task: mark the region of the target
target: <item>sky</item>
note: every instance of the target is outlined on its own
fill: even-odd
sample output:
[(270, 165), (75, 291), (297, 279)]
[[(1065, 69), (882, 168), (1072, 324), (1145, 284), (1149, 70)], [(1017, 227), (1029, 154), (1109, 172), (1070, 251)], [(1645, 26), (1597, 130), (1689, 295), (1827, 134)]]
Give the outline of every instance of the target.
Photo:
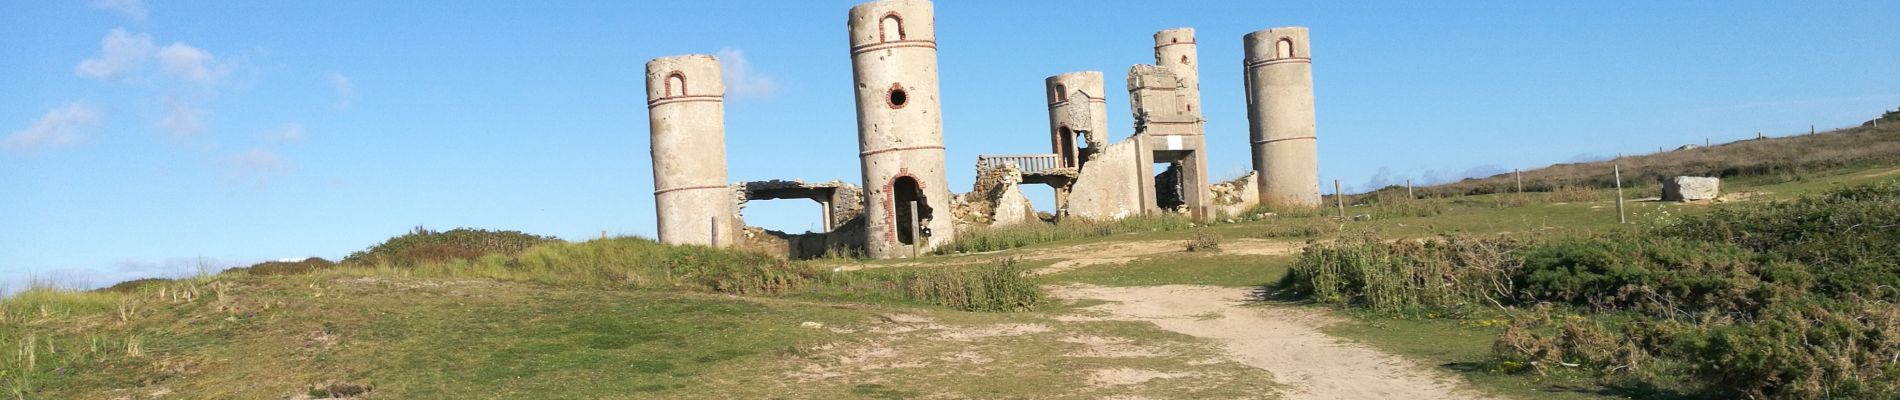
[[(643, 70), (656, 57), (700, 53), (720, 56), (728, 86), (726, 131), (730, 180), (860, 181), (845, 17), (851, 1), (523, 2), (69, 0), (0, 2), (0, 288), (37, 283), (89, 287), (145, 276), (175, 276), (281, 258), (340, 257), (416, 227), (510, 229), (580, 241), (603, 234), (651, 236), (655, 230)], [(1212, 180), (1237, 177), (1249, 169), (1241, 64), (1241, 36), (1268, 27), (1305, 26), (1311, 28), (1321, 176), (1357, 192), (1411, 179), (1426, 183), (1679, 146), (1854, 125), (1900, 105), (1900, 55), (1890, 50), (1900, 31), (1900, 3), (1888, 1), (1740, 2), (1313, 2), (945, 1), (935, 5), (949, 183), (958, 193), (972, 186), (976, 155), (1043, 153), (1049, 149), (1042, 81), (1070, 71), (1103, 71), (1109, 88), (1121, 87), (1130, 65), (1152, 63), (1152, 33), (1175, 27), (1196, 28)], [(779, 230), (816, 230), (820, 213), (814, 201), (752, 202), (744, 211), (749, 223)], [(1125, 91), (1108, 90), (1111, 133), (1119, 138), (1132, 132)], [(1046, 211), (1053, 199), (1047, 188), (1029, 187), (1033, 202)]]

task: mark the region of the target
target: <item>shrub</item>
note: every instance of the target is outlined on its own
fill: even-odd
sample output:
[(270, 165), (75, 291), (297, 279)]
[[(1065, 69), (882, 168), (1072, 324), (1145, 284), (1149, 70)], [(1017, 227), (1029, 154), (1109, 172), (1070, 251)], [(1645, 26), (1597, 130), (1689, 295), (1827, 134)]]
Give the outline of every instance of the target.
[(1186, 251), (1193, 252), (1216, 252), (1220, 251), (1221, 234), (1208, 229), (1202, 228), (1195, 230), (1190, 238), (1184, 245)]
[(1742, 310), (1751, 312), (1760, 306), (1755, 290), (1761, 286), (1751, 254), (1732, 245), (1674, 239), (1645, 239), (1626, 236), (1602, 236), (1589, 238), (1560, 240), (1532, 246), (1522, 253), (1523, 265), (1512, 278), (1523, 300), (1563, 302), (1606, 310), (1639, 309), (1658, 315), (1687, 311), (1694, 312)]
[(1523, 245), (1521, 241), (1506, 238), (1476, 239), (1453, 237), (1419, 241), (1384, 242), (1360, 235), (1333, 243), (1308, 246), (1279, 285), (1295, 295), (1323, 303), (1357, 306), (1383, 312), (1411, 312), (1436, 311), (1461, 314), (1469, 307), (1485, 304), (1499, 304), (1502, 296), (1510, 295), (1509, 275), (1518, 267), (1509, 254)]
[(320, 257), (311, 257), (303, 260), (286, 262), (282, 261), (271, 261), (255, 264), (248, 267), (232, 268), (226, 272), (240, 272), (252, 275), (286, 275), (301, 274), (332, 267), (336, 264)]
[(1185, 217), (1171, 214), (1147, 216), (1136, 216), (1113, 221), (1068, 220), (1053, 224), (1039, 223), (1028, 223), (997, 227), (971, 227), (958, 230), (951, 241), (934, 249), (932, 254), (948, 254), (992, 251), (1023, 247), (1034, 244), (1073, 239), (1108, 236), (1119, 233), (1143, 231), (1170, 231), (1188, 229), (1193, 223)]
[(1040, 289), (1025, 276), (1025, 271), (1012, 260), (978, 267), (920, 269), (908, 271), (900, 275), (898, 280), (905, 298), (915, 301), (944, 306), (966, 311), (979, 311), (1000, 312), (1028, 310), (1038, 304), (1043, 296)]
[(473, 260), (488, 254), (512, 255), (536, 245), (560, 241), (556, 238), (533, 235), (514, 231), (497, 231), (463, 228), (440, 232), (431, 231), (418, 226), (409, 233), (389, 239), (368, 249), (350, 254), (342, 262), (346, 264), (389, 264), (401, 266), (413, 265), (424, 262), (458, 260)]

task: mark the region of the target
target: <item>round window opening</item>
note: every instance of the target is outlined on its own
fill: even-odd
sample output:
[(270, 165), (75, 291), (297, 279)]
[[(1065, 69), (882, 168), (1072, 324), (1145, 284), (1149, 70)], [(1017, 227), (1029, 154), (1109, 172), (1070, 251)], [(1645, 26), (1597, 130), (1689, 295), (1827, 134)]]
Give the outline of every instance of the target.
[(900, 86), (894, 84), (892, 88), (889, 91), (887, 100), (890, 108), (897, 109), (902, 108), (906, 105), (908, 100), (906, 91)]

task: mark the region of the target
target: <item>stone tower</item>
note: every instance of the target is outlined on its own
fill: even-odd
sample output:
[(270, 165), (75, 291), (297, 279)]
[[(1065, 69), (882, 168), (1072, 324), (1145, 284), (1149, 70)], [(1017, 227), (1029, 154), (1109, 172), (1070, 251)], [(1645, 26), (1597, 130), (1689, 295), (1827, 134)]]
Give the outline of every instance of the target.
[(1257, 31), (1244, 36), (1244, 74), (1254, 169), (1258, 172), (1261, 201), (1269, 204), (1310, 207), (1319, 206), (1321, 201), (1317, 165), (1315, 107), (1308, 30), (1303, 27), (1281, 27)]
[(907, 257), (927, 251), (954, 236), (953, 220), (945, 168), (933, 4), (923, 0), (887, 0), (860, 4), (849, 10), (848, 28), (855, 87), (861, 162), (865, 193), (866, 251), (873, 258)]
[(733, 195), (727, 184), (727, 172), (724, 137), (723, 85), (718, 59), (708, 55), (685, 55), (655, 59), (646, 64), (646, 78), (650, 125), (651, 154), (659, 239), (662, 243), (731, 246), (737, 232)]
[(1184, 98), (1182, 105), (1187, 113), (1196, 116), (1201, 116), (1200, 89), (1198, 79), (1198, 57), (1193, 28), (1183, 28), (1167, 29), (1154, 34), (1156, 64), (1172, 71), (1182, 86), (1180, 96)]
[[(1097, 70), (1066, 73), (1049, 77), (1045, 80), (1048, 102), (1053, 153), (1057, 154), (1063, 167), (1079, 167), (1087, 158), (1089, 151), (1099, 151), (1107, 144), (1110, 136), (1108, 130), (1103, 74)], [(1072, 102), (1083, 102), (1088, 112), (1086, 116), (1070, 115), (1078, 109), (1070, 107)], [(1068, 122), (1086, 117), (1088, 127), (1071, 127)]]

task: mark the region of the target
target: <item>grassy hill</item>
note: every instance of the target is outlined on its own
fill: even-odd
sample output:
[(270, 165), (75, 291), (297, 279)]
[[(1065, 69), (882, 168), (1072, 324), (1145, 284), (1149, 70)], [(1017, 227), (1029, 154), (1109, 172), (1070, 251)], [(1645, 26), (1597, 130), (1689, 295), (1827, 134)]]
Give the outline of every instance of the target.
[[(0, 397), (37, 399), (280, 398), (1105, 398), (1282, 398), (1296, 377), (1277, 376), (1237, 360), (1223, 342), (1103, 314), (1100, 300), (1051, 298), (1049, 287), (1195, 285), (1272, 294), (1249, 309), (1336, 316), (1326, 329), (1338, 337), (1407, 357), (1489, 394), (1514, 398), (1815, 398), (1844, 393), (1870, 399), (1889, 394), (1899, 372), (1875, 362), (1892, 354), (1900, 265), (1894, 265), (1894, 219), (1900, 207), (1900, 162), (1893, 158), (1896, 130), (1882, 126), (1625, 158), (1626, 178), (1716, 171), (1732, 199), (1715, 205), (1630, 201), (1624, 225), (1592, 165), (1558, 166), (1526, 173), (1526, 186), (1550, 192), (1498, 193), (1496, 178), (1437, 187), (1417, 200), (1384, 192), (1353, 197), (1343, 220), (1332, 210), (1261, 210), (1209, 225), (1166, 217), (963, 232), (943, 253), (914, 260), (778, 260), (766, 256), (625, 237), (572, 243), (515, 232), (416, 229), (334, 263), (323, 259), (266, 263), (204, 276), (134, 281), (91, 292), (37, 287), (0, 301)], [(1175, 321), (1221, 319), (1214, 313)]]
[[(1871, 120), (1868, 125), (1804, 135), (1745, 140), (1704, 147), (1698, 146), (1642, 155), (1627, 155), (1614, 159), (1595, 162), (1560, 164), (1522, 172), (1523, 187), (1526, 192), (1552, 192), (1572, 187), (1607, 188), (1615, 185), (1613, 166), (1620, 166), (1624, 187), (1653, 187), (1660, 179), (1677, 176), (1706, 176), (1784, 181), (1794, 180), (1806, 175), (1844, 168), (1900, 164), (1900, 121), (1874, 126)], [(1422, 195), (1435, 197), (1516, 192), (1516, 175), (1506, 173), (1415, 189)], [(1404, 191), (1403, 186), (1384, 190)]]

